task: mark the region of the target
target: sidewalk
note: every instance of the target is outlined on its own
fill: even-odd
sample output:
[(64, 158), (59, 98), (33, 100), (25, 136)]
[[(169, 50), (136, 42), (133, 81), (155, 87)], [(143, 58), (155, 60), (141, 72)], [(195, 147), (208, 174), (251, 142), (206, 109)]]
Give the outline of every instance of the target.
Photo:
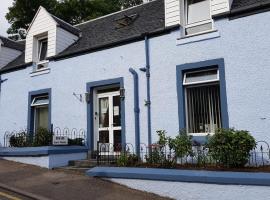
[(55, 200), (85, 200), (92, 199), (90, 200), (98, 199), (107, 200), (114, 199), (122, 200), (130, 199), (128, 200), (145, 199), (166, 199), (156, 195), (144, 192), (133, 190), (120, 185), (103, 180), (94, 178), (88, 177), (87, 176), (69, 172), (54, 171), (40, 168), (38, 167), (6, 161), (0, 159), (0, 183), (12, 187), (47, 198)]

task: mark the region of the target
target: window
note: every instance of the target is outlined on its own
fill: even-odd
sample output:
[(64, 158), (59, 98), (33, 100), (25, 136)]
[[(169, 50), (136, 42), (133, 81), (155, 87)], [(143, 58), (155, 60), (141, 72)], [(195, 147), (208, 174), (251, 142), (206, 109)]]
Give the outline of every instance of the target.
[(185, 9), (185, 35), (191, 35), (199, 33), (202, 33), (213, 29), (210, 7), (210, 0), (185, 0), (184, 11)]
[(33, 118), (34, 122), (34, 131), (36, 132), (38, 128), (44, 128), (48, 129), (49, 119), (49, 96), (47, 95), (43, 96), (40, 96), (34, 97), (31, 104), (31, 108), (33, 109), (33, 114), (34, 114)]
[(46, 60), (47, 54), (48, 45), (48, 41), (46, 37), (45, 39), (42, 39), (38, 40), (38, 57), (39, 61), (43, 61)]
[(186, 118), (186, 122), (187, 132), (192, 134), (205, 133), (214, 133), (216, 129), (221, 127), (221, 113), (220, 96), (219, 73), (218, 69), (213, 69), (211, 70), (203, 71), (187, 72), (184, 74), (183, 83), (185, 90), (185, 102)]

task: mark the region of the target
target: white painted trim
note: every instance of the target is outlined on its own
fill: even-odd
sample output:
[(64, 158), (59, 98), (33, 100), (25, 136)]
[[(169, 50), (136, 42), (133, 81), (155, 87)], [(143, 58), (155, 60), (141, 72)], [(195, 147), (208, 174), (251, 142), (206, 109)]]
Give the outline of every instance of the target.
[(38, 76), (41, 75), (50, 73), (50, 68), (42, 68), (44, 69), (37, 70), (30, 73), (30, 77)]

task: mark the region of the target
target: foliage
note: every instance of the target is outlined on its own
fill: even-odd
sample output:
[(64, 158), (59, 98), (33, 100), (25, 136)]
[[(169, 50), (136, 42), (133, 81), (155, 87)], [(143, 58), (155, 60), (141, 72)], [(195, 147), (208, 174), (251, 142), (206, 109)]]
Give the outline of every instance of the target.
[(84, 139), (82, 138), (69, 139), (71, 138), (68, 139), (68, 144), (71, 145), (83, 146), (84, 142)]
[(170, 148), (174, 150), (175, 152), (176, 157), (178, 157), (183, 158), (184, 156), (191, 155), (192, 153), (192, 136), (188, 135), (186, 131), (187, 130), (181, 130), (177, 136), (173, 139), (170, 138), (169, 140), (169, 144)]
[(6, 18), (11, 25), (7, 32), (14, 39), (21, 39), (25, 38), (26, 31), (34, 17), (39, 7), (39, 6), (43, 6), (50, 13), (55, 15), (61, 19), (73, 25), (108, 14), (118, 11), (122, 8), (127, 8), (136, 5), (141, 4), (143, 0), (78, 0), (63, 0), (59, 1), (55, 0), (14, 0), (13, 5), (9, 9), (8, 13), (6, 14)]
[(10, 138), (9, 142), (11, 147), (24, 147), (28, 146), (27, 135), (28, 134), (24, 131), (22, 132), (21, 132), (16, 135), (12, 135)]
[(51, 144), (52, 140), (52, 133), (51, 133), (45, 128), (40, 128), (42, 127), (38, 128), (34, 138), (34, 141), (33, 146), (47, 146)]
[(228, 167), (244, 167), (245, 165), (248, 161), (250, 155), (250, 151), (256, 147), (256, 143), (254, 138), (252, 137), (248, 131), (239, 130), (231, 129), (218, 129), (214, 135), (209, 137), (208, 141), (209, 154), (223, 166)]
[(131, 154), (124, 152), (125, 153), (121, 153), (120, 157), (117, 160), (117, 165), (118, 167), (122, 167), (135, 166), (138, 162), (139, 160), (137, 155), (133, 154)]

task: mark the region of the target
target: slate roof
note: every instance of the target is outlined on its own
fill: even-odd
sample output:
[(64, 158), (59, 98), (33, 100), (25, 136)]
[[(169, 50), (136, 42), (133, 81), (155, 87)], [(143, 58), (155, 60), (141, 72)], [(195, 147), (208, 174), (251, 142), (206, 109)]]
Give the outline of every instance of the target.
[(73, 33), (75, 35), (79, 36), (79, 35), (81, 31), (77, 28), (66, 22), (55, 16), (51, 14), (52, 18), (55, 20), (59, 27), (60, 27), (70, 32), (71, 33)]
[[(73, 26), (52, 15), (53, 18), (55, 19), (59, 26), (77, 35), (81, 35), (78, 41), (59, 54), (49, 59), (61, 59), (67, 57), (76, 55), (114, 46), (132, 41), (136, 39), (143, 39), (143, 35), (147, 33), (150, 34), (163, 33), (176, 27), (165, 28), (164, 4), (164, 0), (155, 0), (155, 1), (128, 9), (77, 25)], [(232, 6), (231, 14), (236, 13), (252, 10), (258, 10), (262, 7), (270, 7), (270, 0), (234, 0)], [(29, 64), (24, 62), (24, 52), (23, 54), (0, 70), (2, 72), (13, 70), (23, 67)], [(121, 19), (125, 19), (135, 15), (137, 16), (126, 26), (119, 26)], [(14, 45), (20, 45), (15, 42), (10, 42)], [(228, 14), (223, 16), (227, 18)]]
[(24, 51), (25, 46), (19, 42), (16, 42), (5, 37), (1, 36), (0, 35), (0, 39), (2, 42), (3, 44), (1, 45), (8, 48), (15, 49), (20, 51)]
[(261, 6), (265, 5), (266, 4), (270, 4), (270, 0), (234, 0), (231, 8), (232, 10), (241, 9), (239, 8), (244, 9), (246, 9), (250, 7)]

